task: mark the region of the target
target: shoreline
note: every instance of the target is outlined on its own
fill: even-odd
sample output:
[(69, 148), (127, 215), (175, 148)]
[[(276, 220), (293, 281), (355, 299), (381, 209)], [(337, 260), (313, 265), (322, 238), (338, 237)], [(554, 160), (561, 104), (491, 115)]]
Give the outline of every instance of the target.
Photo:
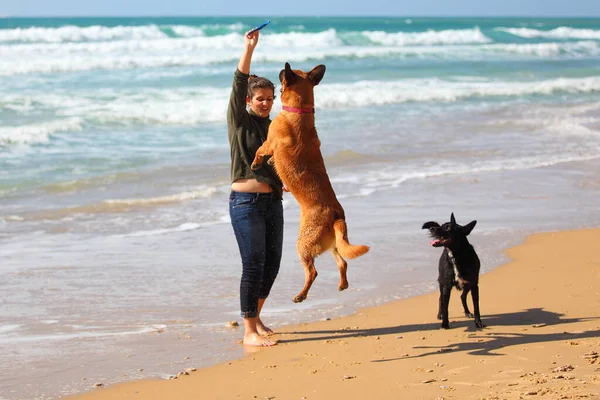
[(94, 381), (89, 392), (66, 397), (73, 400), (130, 398), (159, 399), (165, 398), (192, 399), (200, 394), (207, 399), (256, 398), (286, 399), (291, 398), (322, 399), (358, 396), (434, 399), (490, 398), (514, 399), (535, 395), (564, 393), (565, 398), (598, 398), (600, 391), (600, 361), (594, 351), (600, 347), (600, 263), (594, 260), (593, 247), (600, 237), (600, 228), (538, 233), (527, 237), (523, 243), (503, 251), (510, 261), (480, 276), (482, 320), (488, 327), (476, 331), (472, 320), (463, 317), (458, 294), (454, 290), (450, 304), (451, 330), (440, 330), (435, 315), (437, 308), (437, 292), (429, 293), (359, 310), (350, 315), (334, 319), (279, 327), (276, 337), (280, 345), (269, 349), (255, 349), (241, 358), (197, 370), (173, 380), (137, 380), (94, 389)]

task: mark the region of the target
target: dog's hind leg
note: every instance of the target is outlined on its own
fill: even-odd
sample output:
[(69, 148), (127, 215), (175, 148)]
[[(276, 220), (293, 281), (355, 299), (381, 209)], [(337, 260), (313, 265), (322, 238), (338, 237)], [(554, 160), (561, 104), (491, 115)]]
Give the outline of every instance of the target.
[(300, 252), (299, 252), (301, 263), (303, 264), (305, 275), (305, 283), (303, 288), (301, 292), (293, 298), (293, 302), (298, 303), (304, 301), (307, 297), (309, 291), (312, 285), (318, 274), (314, 265), (314, 257), (308, 256), (302, 256)]
[(461, 294), (461, 300), (463, 307), (465, 316), (469, 318), (473, 318), (474, 316), (470, 311), (467, 304), (467, 298), (468, 294), (471, 290), (471, 286), (467, 284)]
[(347, 289), (349, 285), (347, 278), (347, 262), (344, 260), (335, 247), (331, 251), (334, 257), (339, 269), (340, 273), (340, 283), (338, 288), (340, 292), (341, 291)]
[(481, 319), (479, 305), (479, 289), (478, 285), (474, 285), (471, 289), (472, 299), (473, 300), (474, 312), (475, 324), (477, 328), (484, 328), (485, 326), (482, 321)]
[[(310, 214), (306, 214), (301, 212), (300, 232), (297, 242), (297, 253), (304, 268), (305, 274), (305, 283), (301, 292), (293, 298), (293, 302), (301, 302), (307, 298), (311, 286), (318, 275), (314, 263), (315, 258), (331, 247), (333, 240), (333, 234), (327, 235), (327, 230), (322, 226), (316, 226), (311, 222), (316, 219)], [(323, 242), (328, 236), (330, 239)]]

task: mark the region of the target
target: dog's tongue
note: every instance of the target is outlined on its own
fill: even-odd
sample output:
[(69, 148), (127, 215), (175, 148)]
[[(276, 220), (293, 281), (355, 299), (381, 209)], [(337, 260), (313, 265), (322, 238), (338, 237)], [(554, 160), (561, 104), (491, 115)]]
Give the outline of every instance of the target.
[(432, 246), (438, 245), (440, 244), (440, 240), (436, 239), (434, 240), (432, 240), (429, 244)]

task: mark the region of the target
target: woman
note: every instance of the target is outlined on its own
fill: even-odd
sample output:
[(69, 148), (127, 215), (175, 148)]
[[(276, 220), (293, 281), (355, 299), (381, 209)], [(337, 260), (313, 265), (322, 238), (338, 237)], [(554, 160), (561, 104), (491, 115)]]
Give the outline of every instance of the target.
[(267, 162), (258, 171), (252, 171), (250, 167), (256, 151), (266, 138), (270, 121), (269, 116), (275, 96), (273, 83), (267, 79), (250, 74), (251, 59), (259, 37), (259, 31), (245, 35), (245, 47), (234, 76), (233, 85), (227, 114), (228, 134), (231, 151), (231, 192), (229, 200), (230, 217), (242, 259), (242, 274), (240, 288), (240, 302), (245, 331), (243, 343), (250, 346), (272, 346), (277, 343), (269, 338), (273, 331), (264, 324), (260, 317), (260, 313), (279, 270), (282, 252), (283, 234), (282, 184), (272, 167)]

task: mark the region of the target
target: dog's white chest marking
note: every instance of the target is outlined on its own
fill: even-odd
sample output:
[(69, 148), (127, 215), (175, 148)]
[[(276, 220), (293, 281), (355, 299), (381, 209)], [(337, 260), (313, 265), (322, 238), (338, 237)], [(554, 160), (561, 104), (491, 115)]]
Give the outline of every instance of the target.
[(464, 281), (462, 277), (460, 275), (458, 270), (457, 263), (452, 251), (451, 250), (447, 248), (447, 253), (452, 264), (454, 273), (454, 280), (458, 282), (459, 284), (459, 288), (462, 289), (464, 285)]

